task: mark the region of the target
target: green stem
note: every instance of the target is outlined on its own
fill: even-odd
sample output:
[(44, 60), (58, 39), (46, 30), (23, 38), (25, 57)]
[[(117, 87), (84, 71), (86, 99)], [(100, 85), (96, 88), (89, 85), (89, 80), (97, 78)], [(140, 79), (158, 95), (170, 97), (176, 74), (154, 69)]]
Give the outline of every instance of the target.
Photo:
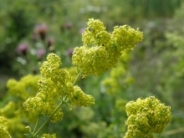
[(45, 119), (45, 121), (42, 125), (37, 131), (36, 133), (35, 131), (35, 135), (34, 133), (33, 137), (37, 137), (36, 136), (43, 127), (48, 123), (51, 118), (57, 111), (63, 103), (63, 102), (62, 100), (53, 112), (49, 117), (46, 121)]
[(33, 134), (34, 133), (37, 127), (38, 123), (38, 118), (35, 125), (35, 126), (33, 130)]
[(74, 81), (73, 82), (73, 86), (81, 76), (81, 73), (78, 73), (78, 74)]
[(162, 136), (167, 136), (179, 133), (184, 132), (184, 127), (183, 127), (181, 128), (180, 128), (168, 131), (162, 134)]
[[(37, 136), (37, 135), (44, 126), (48, 123), (51, 118), (58, 110), (63, 103), (65, 103), (65, 100), (62, 100), (59, 104), (55, 109), (51, 115), (46, 119), (48, 120), (45, 120), (45, 121), (40, 127), (33, 135), (33, 138)], [(75, 84), (80, 77), (81, 75), (81, 73), (79, 73), (75, 79), (73, 83), (73, 86)]]

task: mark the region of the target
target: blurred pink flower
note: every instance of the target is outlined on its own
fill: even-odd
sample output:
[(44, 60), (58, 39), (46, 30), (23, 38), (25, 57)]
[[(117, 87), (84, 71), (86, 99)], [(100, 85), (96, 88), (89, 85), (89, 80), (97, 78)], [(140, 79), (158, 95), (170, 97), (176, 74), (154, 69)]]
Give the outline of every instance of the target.
[(40, 59), (46, 54), (46, 50), (44, 49), (39, 49), (36, 51), (36, 55), (38, 59)]
[(72, 23), (70, 22), (66, 22), (66, 23), (61, 25), (61, 31), (68, 30), (70, 30), (72, 27)]
[(71, 29), (72, 25), (72, 23), (71, 22), (67, 22), (64, 26), (65, 29)]
[(54, 38), (50, 37), (49, 37), (47, 41), (47, 45), (48, 47), (52, 46), (54, 42)]
[(48, 29), (46, 24), (38, 24), (37, 26), (36, 24), (35, 31), (35, 32), (39, 34), (41, 39), (44, 40), (45, 40), (45, 39), (47, 32)]
[(29, 46), (28, 45), (24, 43), (20, 43), (16, 48), (16, 52), (21, 55), (26, 55), (29, 49)]

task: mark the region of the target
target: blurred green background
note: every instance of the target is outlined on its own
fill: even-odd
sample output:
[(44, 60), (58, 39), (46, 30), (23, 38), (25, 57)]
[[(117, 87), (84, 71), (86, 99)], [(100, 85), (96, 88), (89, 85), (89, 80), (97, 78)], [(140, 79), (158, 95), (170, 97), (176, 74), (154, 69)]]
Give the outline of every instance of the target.
[[(0, 93), (1, 105), (2, 107), (6, 100), (5, 96), (7, 90), (6, 83), (9, 78), (14, 78), (18, 79), (23, 76), (29, 74), (39, 74), (39, 67), (38, 63), (45, 60), (47, 53), (53, 52), (60, 56), (63, 63), (63, 67), (69, 67), (72, 65), (71, 56), (73, 47), (82, 46), (81, 36), (86, 26), (86, 22), (91, 18), (99, 19), (103, 21), (108, 31), (113, 31), (113, 26), (127, 24), (135, 28), (140, 28), (144, 35), (144, 39), (132, 52), (128, 53), (128, 59), (121, 61), (116, 67), (123, 67), (123, 71), (117, 76), (113, 74), (113, 69), (107, 72), (100, 77), (90, 76), (82, 80), (80, 84), (84, 91), (94, 96), (96, 100), (96, 104), (93, 107), (76, 109), (72, 111), (64, 110), (65, 116), (62, 122), (56, 124), (48, 125), (45, 131), (52, 133), (56, 132), (58, 138), (119, 138), (123, 136), (126, 131), (125, 120), (126, 120), (125, 105), (128, 101), (153, 95), (172, 108), (172, 116), (171, 121), (161, 136), (155, 137), (172, 138), (183, 138), (184, 134), (184, 63), (184, 2), (180, 0), (93, 0), (15, 0), (0, 0)], [(114, 84), (108, 83), (113, 79)]]

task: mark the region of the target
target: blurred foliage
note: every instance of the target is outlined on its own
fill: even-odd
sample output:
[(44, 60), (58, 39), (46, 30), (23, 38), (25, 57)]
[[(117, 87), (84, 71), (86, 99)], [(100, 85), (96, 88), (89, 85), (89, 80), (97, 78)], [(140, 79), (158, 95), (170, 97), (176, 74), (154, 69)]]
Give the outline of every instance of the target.
[[(96, 104), (89, 108), (78, 108), (72, 111), (64, 111), (66, 115), (62, 122), (55, 124), (48, 124), (45, 131), (52, 133), (56, 131), (57, 137), (86, 138), (94, 137), (103, 138), (119, 138), (123, 136), (126, 130), (125, 124), (126, 116), (124, 107), (126, 102), (130, 100), (134, 100), (140, 97), (145, 97), (154, 95), (172, 108), (172, 119), (170, 125), (166, 128), (165, 133), (177, 129), (184, 127), (184, 110), (183, 106), (184, 88), (184, 72), (183, 68), (184, 64), (184, 51), (183, 47), (184, 41), (183, 37), (184, 31), (183, 25), (184, 21), (184, 3), (180, 0), (119, 0), (93, 0), (89, 1), (83, 0), (57, 0), (53, 1), (49, 0), (14, 0), (0, 0), (0, 75), (1, 107), (5, 106), (8, 100), (6, 96), (3, 100), (2, 98), (6, 90), (5, 83), (8, 77), (14, 77), (18, 78), (29, 73), (38, 74), (39, 62), (44, 60), (47, 53), (54, 52), (61, 57), (64, 66), (71, 67), (71, 57), (73, 47), (82, 45), (81, 38), (81, 34), (86, 26), (86, 21), (90, 18), (98, 18), (103, 21), (109, 31), (112, 26), (117, 25), (128, 24), (135, 27), (139, 27), (144, 34), (144, 41), (136, 47), (132, 54), (129, 55), (127, 62), (122, 61), (122, 67), (118, 64), (116, 68), (109, 71), (105, 74), (98, 78), (91, 76), (82, 80), (79, 84), (85, 92), (94, 96), (96, 100)], [(45, 24), (47, 28), (44, 41), (35, 30), (39, 24)], [(159, 137), (168, 138), (183, 138), (184, 131), (170, 135), (164, 135)], [(105, 87), (103, 83), (105, 79), (110, 79), (120, 71), (113, 81), (115, 85)], [(28, 48), (25, 54), (17, 53), (17, 47), (21, 44), (25, 44)], [(38, 55), (38, 50), (45, 50), (45, 54), (40, 57)], [(52, 39), (52, 46), (47, 48), (48, 42)], [(109, 93), (108, 88), (116, 92), (117, 93)]]
[[(151, 19), (156, 17), (167, 18), (173, 15), (174, 11), (180, 4), (180, 0), (172, 1), (174, 0), (161, 1), (157, 0), (153, 1), (149, 0), (137, 0), (123, 1), (117, 0), (113, 1), (97, 0), (88, 1), (82, 0), (75, 1), (59, 0), (54, 1), (48, 0), (38, 0), (28, 0), (30, 1), (22, 0), (17, 0), (12, 2), (11, 0), (2, 0), (0, 3), (0, 19), (1, 17), (0, 28), (1, 32), (0, 37), (0, 61), (1, 65), (7, 69), (15, 62), (17, 63), (15, 49), (20, 42), (25, 41), (29, 44), (33, 35), (34, 26), (37, 24), (43, 23), (47, 24), (48, 28), (48, 37), (50, 36), (54, 37), (55, 52), (65, 59), (66, 56), (65, 51), (70, 48), (74, 47), (81, 44), (80, 31), (85, 27), (85, 23), (90, 17), (97, 18), (101, 19), (106, 25), (111, 27), (115, 25), (119, 25), (125, 23), (129, 23), (133, 24), (132, 21), (141, 20), (145, 18)], [(30, 44), (30, 48), (31, 47), (35, 47), (34, 44)], [(17, 68), (13, 70), (17, 72)], [(3, 62), (6, 60), (8, 62)]]

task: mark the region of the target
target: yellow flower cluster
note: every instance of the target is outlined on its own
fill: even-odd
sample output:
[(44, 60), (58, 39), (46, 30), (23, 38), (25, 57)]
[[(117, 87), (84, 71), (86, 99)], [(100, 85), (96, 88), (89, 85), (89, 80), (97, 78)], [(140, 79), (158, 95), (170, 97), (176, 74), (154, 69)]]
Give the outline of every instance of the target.
[(70, 67), (67, 67), (62, 69), (66, 69), (70, 75), (71, 77), (72, 83), (76, 78), (78, 74), (77, 69), (77, 68), (73, 66)]
[(6, 116), (6, 117), (10, 118), (14, 117), (16, 113), (15, 114), (16, 108), (16, 106), (14, 102), (11, 101), (2, 108), (0, 108), (0, 115)]
[(26, 100), (29, 96), (31, 96), (35, 95), (37, 90), (38, 90), (37, 81), (39, 80), (40, 76), (38, 75), (27, 75), (23, 77), (18, 81), (14, 79), (9, 79), (7, 83), (8, 92), (12, 95), (22, 99), (22, 100)]
[(94, 103), (94, 100), (92, 96), (90, 95), (88, 95), (84, 94), (84, 93), (81, 89), (80, 87), (76, 86), (72, 87), (74, 88), (74, 90), (71, 97), (70, 98), (70, 102), (72, 106), (76, 105), (77, 106), (83, 106), (81, 105), (85, 106), (88, 106)]
[(127, 62), (129, 61), (130, 55), (126, 52), (121, 55), (116, 67), (117, 68), (112, 68), (110, 72), (110, 73), (107, 78), (104, 79), (102, 83), (103, 85), (103, 86), (108, 93), (112, 95), (112, 94), (116, 94), (115, 95), (120, 92), (122, 92), (122, 89), (127, 87), (128, 85), (133, 83), (134, 82), (134, 78), (130, 75), (129, 74), (128, 70), (127, 69)]
[(7, 125), (6, 125), (8, 120), (2, 116), (0, 116), (0, 138), (11, 138), (11, 137), (8, 131), (7, 130)]
[(37, 83), (40, 77), (41, 76), (35, 75), (28, 75), (23, 77), (19, 80), (12, 79), (8, 80), (7, 84), (8, 92), (8, 96), (10, 96), (13, 101), (9, 101), (8, 103), (3, 106), (5, 107), (0, 108), (0, 115), (5, 117), (8, 120), (6, 124), (7, 127), (9, 132), (12, 136), (21, 138), (23, 133), (27, 133), (27, 129), (25, 129), (25, 124), (27, 123), (31, 123), (35, 122), (36, 119), (32, 117), (32, 115), (25, 112), (22, 107), (24, 101), (30, 96), (34, 96), (36, 93), (38, 89)]
[(110, 68), (115, 66), (118, 60), (122, 53), (122, 52), (131, 50), (138, 42), (142, 41), (143, 37), (143, 34), (138, 29), (136, 30), (127, 25), (121, 26), (116, 26), (114, 27), (114, 31), (111, 33), (107, 32), (105, 27), (103, 23), (99, 20), (91, 19), (90, 18), (87, 24), (88, 25), (87, 29), (84, 32), (82, 36), (83, 46), (79, 47), (76, 47), (74, 50), (73, 57), (72, 55), (73, 64), (77, 66), (78, 70), (82, 73), (83, 77), (84, 77), (90, 74), (99, 75), (101, 74)]
[[(39, 81), (38, 85), (39, 89), (39, 91), (35, 97), (31, 97), (27, 99), (27, 100), (24, 104), (24, 108), (28, 111), (37, 116), (51, 115), (61, 101), (64, 103), (62, 104), (68, 104), (72, 107), (76, 105), (77, 106), (87, 106), (94, 103), (94, 98), (91, 96), (86, 94), (77, 86), (73, 86), (72, 80), (68, 72), (64, 69), (60, 69), (61, 63), (62, 65), (60, 58), (56, 55), (52, 53), (47, 56), (47, 61), (44, 61), (41, 67), (40, 68), (41, 75), (43, 76)], [(55, 122), (61, 120), (63, 116), (63, 113), (60, 107), (52, 117), (50, 121)]]
[[(12, 118), (7, 118), (8, 120), (7, 124), (8, 130), (11, 135), (11, 136), (19, 138), (23, 138), (24, 136), (22, 135), (26, 133), (29, 131), (25, 128), (26, 124), (24, 124), (29, 122), (27, 122), (29, 118), (29, 114), (27, 117), (27, 118), (23, 115), (21, 115), (21, 111), (20, 113), (16, 114), (17, 115)], [(32, 120), (29, 120), (30, 121), (29, 123), (31, 123)]]
[(140, 98), (135, 101), (130, 101), (126, 106), (126, 112), (128, 116), (128, 120), (126, 122), (127, 127), (128, 125), (128, 129), (126, 133), (124, 138), (153, 138), (153, 133), (162, 133), (163, 130), (168, 123), (169, 123), (171, 115), (171, 108), (168, 106), (166, 106), (157, 99), (154, 97), (152, 96), (145, 99), (140, 99)]

